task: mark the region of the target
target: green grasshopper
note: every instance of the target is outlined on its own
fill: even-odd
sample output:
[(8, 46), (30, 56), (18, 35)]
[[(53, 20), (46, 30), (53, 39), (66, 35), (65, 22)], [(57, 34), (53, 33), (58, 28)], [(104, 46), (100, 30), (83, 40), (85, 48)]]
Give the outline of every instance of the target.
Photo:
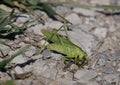
[[(80, 66), (82, 66), (88, 63), (88, 60), (86, 56), (87, 56), (87, 53), (84, 51), (78, 46), (72, 43), (69, 37), (68, 36), (66, 37), (63, 36), (58, 33), (57, 33), (62, 27), (65, 28), (64, 24), (63, 26), (61, 26), (57, 31), (56, 29), (50, 30), (42, 29), (41, 31), (44, 35), (45, 36), (47, 37), (45, 39), (49, 42), (51, 43), (47, 45), (47, 48), (53, 51), (63, 54), (65, 59), (65, 63), (67, 60), (71, 60), (72, 58), (72, 61), (76, 64)], [(67, 29), (66, 31), (65, 29), (66, 35), (69, 35), (67, 33)]]

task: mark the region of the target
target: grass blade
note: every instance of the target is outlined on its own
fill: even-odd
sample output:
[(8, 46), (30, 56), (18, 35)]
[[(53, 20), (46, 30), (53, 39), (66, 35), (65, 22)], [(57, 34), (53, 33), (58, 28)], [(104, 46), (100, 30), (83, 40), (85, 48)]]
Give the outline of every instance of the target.
[(14, 81), (12, 80), (5, 80), (7, 81), (3, 80), (0, 80), (0, 85), (14, 85)]
[(0, 62), (0, 69), (1, 71), (5, 71), (6, 70), (5, 67), (9, 62), (19, 55), (26, 51), (26, 49), (27, 49), (32, 45), (26, 45), (26, 46), (20, 49), (18, 50), (20, 51), (18, 51), (9, 58), (5, 59), (4, 60)]

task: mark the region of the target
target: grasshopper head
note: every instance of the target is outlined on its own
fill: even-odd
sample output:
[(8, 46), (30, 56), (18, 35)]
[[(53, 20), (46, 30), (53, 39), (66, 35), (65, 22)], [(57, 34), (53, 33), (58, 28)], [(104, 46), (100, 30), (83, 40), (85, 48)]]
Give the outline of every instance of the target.
[(78, 61), (77, 59), (78, 63), (77, 64), (81, 66), (83, 66), (87, 64), (88, 64), (87, 52), (86, 54), (85, 52), (81, 54), (77, 56)]

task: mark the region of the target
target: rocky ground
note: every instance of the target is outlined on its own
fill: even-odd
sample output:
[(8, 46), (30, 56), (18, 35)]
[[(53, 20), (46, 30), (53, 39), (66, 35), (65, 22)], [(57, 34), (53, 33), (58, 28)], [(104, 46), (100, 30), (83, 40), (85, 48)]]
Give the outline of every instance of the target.
[[(45, 12), (38, 10), (34, 11), (34, 12), (36, 16), (34, 16), (26, 14), (20, 14), (20, 18), (19, 16), (14, 24), (20, 25), (27, 21), (35, 20), (35, 21), (29, 24), (28, 24), (26, 32), (24, 34), (16, 35), (14, 40), (5, 40), (8, 44), (12, 46), (13, 49), (11, 49), (7, 46), (0, 44), (0, 49), (2, 49), (3, 54), (9, 56), (15, 52), (21, 47), (25, 46), (28, 42), (32, 42), (36, 45), (31, 46), (26, 52), (20, 55), (11, 61), (13, 62), (9, 63), (14, 66), (14, 69), (12, 69), (12, 73), (16, 75), (16, 79), (15, 81), (16, 85), (120, 85), (120, 15), (118, 14), (110, 15), (106, 15), (103, 13), (98, 12), (98, 11), (109, 12), (119, 12), (120, 10), (115, 10), (93, 9), (89, 9), (74, 7), (56, 6), (58, 7), (53, 7), (55, 11), (68, 20), (72, 23), (72, 25), (68, 24), (69, 29), (68, 33), (73, 43), (74, 43), (79, 46), (87, 52), (89, 59), (89, 63), (82, 68), (79, 68), (77, 65), (73, 64), (70, 67), (66, 68), (64, 63), (62, 59), (62, 55), (60, 54), (54, 53), (47, 49), (42, 52), (41, 54), (34, 56), (34, 54), (38, 48), (37, 46), (44, 42), (44, 40), (41, 40), (43, 35), (42, 34), (40, 30), (43, 29), (59, 28), (60, 26), (64, 24), (59, 21), (52, 20)], [(0, 72), (0, 76), (1, 80), (11, 79), (10, 78), (6, 73)], [(41, 20), (38, 19), (38, 17), (41, 17)], [(0, 58), (0, 62), (2, 59), (4, 58)], [(1, 52), (0, 56), (2, 56)], [(44, 23), (40, 23), (43, 22), (44, 20)], [(26, 74), (27, 71), (27, 76)]]

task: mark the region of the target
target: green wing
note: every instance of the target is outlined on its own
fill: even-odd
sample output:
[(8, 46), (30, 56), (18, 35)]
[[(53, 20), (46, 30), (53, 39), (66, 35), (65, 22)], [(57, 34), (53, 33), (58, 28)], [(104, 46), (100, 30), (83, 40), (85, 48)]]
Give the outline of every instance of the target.
[(80, 57), (78, 58), (82, 59), (84, 56), (85, 55), (87, 54), (82, 50), (79, 48), (75, 46), (73, 46), (66, 44), (62, 45), (58, 44), (50, 44), (46, 47), (49, 49), (60, 53), (65, 54), (67, 58), (74, 58), (78, 56)]
[(75, 49), (70, 47), (69, 45), (65, 45), (65, 46), (58, 44), (50, 44), (46, 47), (49, 49), (53, 51), (55, 51), (61, 53), (66, 55), (64, 56), (69, 56), (69, 58), (73, 58), (75, 57), (70, 54), (75, 51)]
[[(46, 40), (49, 41), (50, 41), (56, 44), (60, 44), (64, 43), (62, 44), (66, 44), (70, 46), (78, 48), (82, 51), (83, 51), (80, 47), (76, 45), (66, 38), (57, 33), (55, 33), (56, 30), (51, 31), (51, 30), (42, 29), (41, 32), (46, 36)], [(62, 41), (62, 43), (60, 42)]]
[[(40, 31), (46, 36), (46, 40), (50, 41), (57, 44), (61, 44), (63, 43), (67, 44), (71, 44), (73, 43), (66, 38), (57, 33), (56, 34), (56, 30), (51, 30), (53, 31), (49, 30), (43, 29)], [(61, 42), (62, 40), (62, 43)]]

